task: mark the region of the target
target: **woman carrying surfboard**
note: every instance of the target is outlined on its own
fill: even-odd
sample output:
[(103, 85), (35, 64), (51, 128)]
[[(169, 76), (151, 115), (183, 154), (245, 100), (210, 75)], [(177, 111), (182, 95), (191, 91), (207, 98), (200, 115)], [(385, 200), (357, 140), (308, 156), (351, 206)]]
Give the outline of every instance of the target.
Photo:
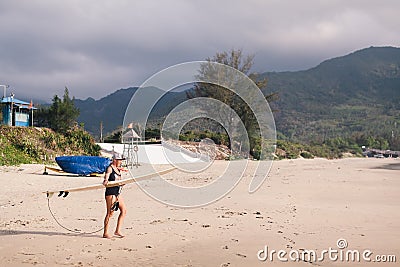
[[(105, 196), (107, 211), (104, 221), (104, 229), (103, 238), (111, 238), (108, 232), (108, 224), (110, 219), (115, 211), (120, 210), (120, 213), (118, 217), (117, 224), (114, 235), (122, 238), (124, 236), (121, 232), (121, 226), (124, 219), (126, 215), (126, 207), (123, 198), (120, 196), (121, 186), (116, 186), (112, 187), (107, 187), (105, 191)], [(110, 180), (111, 181), (121, 180), (121, 176), (120, 167), (122, 162), (125, 158), (118, 154), (114, 154), (112, 162), (105, 172), (103, 183), (104, 186), (106, 186)]]

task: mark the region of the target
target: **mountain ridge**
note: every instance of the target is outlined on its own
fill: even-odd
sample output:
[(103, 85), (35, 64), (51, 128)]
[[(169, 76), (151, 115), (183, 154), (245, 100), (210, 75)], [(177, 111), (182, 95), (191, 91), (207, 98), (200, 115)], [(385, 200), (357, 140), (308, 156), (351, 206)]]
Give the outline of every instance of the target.
[[(359, 50), (348, 55), (327, 60), (308, 70), (291, 73), (263, 73), (262, 75), (268, 79), (268, 86), (266, 91), (276, 91), (280, 96), (280, 100), (271, 104), (281, 112), (275, 114), (278, 129), (290, 140), (309, 141), (314, 140), (317, 136), (322, 141), (326, 138), (332, 138), (343, 135), (340, 133), (344, 130), (349, 134), (356, 132), (375, 133), (379, 135), (385, 134), (389, 124), (399, 123), (400, 96), (400, 48), (388, 47), (372, 47)], [(314, 131), (319, 134), (309, 134)], [(368, 120), (369, 125), (364, 120)]]
[[(314, 141), (322, 142), (327, 138), (350, 135), (357, 133), (365, 133), (377, 135), (384, 135), (393, 134), (389, 131), (391, 127), (397, 132), (400, 124), (400, 48), (394, 47), (369, 47), (338, 57), (325, 60), (313, 68), (299, 71), (267, 72), (261, 73), (261, 78), (267, 78), (268, 82), (267, 88), (262, 90), (265, 95), (276, 91), (279, 95), (280, 99), (270, 105), (279, 111), (274, 114), (280, 137), (284, 139), (309, 142)], [(91, 99), (81, 100), (75, 100), (76, 105), (82, 111), (77, 121), (85, 123), (85, 128), (95, 136), (99, 135), (99, 124), (102, 119), (107, 133), (122, 124), (125, 109), (137, 87), (132, 87), (119, 90), (98, 100)], [(169, 108), (162, 108), (163, 105), (173, 106), (185, 100), (185, 92), (175, 92), (173, 97), (168, 95), (156, 113), (156, 117), (162, 117)], [(114, 114), (113, 118), (108, 114), (111, 110)]]

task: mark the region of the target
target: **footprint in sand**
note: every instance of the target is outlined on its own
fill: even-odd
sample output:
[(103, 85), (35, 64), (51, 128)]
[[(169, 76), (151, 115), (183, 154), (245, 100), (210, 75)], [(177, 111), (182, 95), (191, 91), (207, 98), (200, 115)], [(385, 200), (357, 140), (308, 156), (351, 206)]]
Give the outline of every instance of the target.
[(127, 252), (133, 252), (138, 250), (136, 249), (129, 248), (123, 247), (125, 248), (120, 248), (117, 250), (121, 250)]
[(253, 214), (257, 216), (254, 218), (259, 219), (263, 219), (263, 216), (261, 216), (261, 212), (257, 211), (253, 213)]
[(282, 238), (289, 242), (290, 243), (286, 245), (286, 247), (292, 249), (293, 247), (293, 246), (297, 243), (290, 238), (285, 236)]
[(144, 233), (137, 233), (137, 235), (147, 235), (149, 233), (146, 232)]

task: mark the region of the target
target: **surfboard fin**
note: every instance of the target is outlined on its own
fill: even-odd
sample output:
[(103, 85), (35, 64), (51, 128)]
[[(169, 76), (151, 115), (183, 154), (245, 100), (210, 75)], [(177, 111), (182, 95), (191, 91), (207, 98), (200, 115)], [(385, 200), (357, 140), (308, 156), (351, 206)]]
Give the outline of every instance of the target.
[(67, 191), (59, 191), (58, 197), (62, 197), (61, 196), (64, 198), (68, 196), (69, 192)]

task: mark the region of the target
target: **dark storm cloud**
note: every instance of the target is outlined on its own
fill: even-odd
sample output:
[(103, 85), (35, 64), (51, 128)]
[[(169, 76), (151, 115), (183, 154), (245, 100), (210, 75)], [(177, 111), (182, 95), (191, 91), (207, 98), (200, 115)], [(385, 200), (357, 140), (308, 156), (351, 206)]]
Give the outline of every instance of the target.
[(34, 1), (0, 1), (0, 84), (8, 83), (17, 94), (49, 100), (55, 93), (61, 95), (65, 86), (69, 87), (71, 94), (79, 98), (93, 97), (100, 98), (120, 88), (138, 85), (153, 74), (171, 65), (187, 61), (201, 60), (218, 52), (240, 47), (246, 52), (255, 54), (255, 71), (261, 71), (306, 69), (314, 66), (325, 59), (345, 54), (364, 47), (385, 45), (400, 46), (398, 41), (400, 22), (397, 13), (400, 7), (399, 1), (182, 1), (82, 1), (40, 0)]

